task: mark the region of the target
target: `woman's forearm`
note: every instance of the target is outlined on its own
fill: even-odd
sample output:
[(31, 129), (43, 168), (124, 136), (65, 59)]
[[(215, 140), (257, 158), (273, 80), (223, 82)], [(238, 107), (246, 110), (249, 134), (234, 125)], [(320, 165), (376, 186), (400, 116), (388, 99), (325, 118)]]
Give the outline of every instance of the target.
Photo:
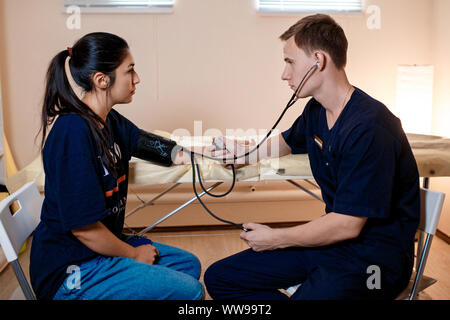
[(106, 256), (120, 256), (135, 259), (136, 253), (135, 248), (118, 238), (107, 228), (100, 222), (95, 223), (72, 231), (72, 234), (81, 242), (94, 252)]

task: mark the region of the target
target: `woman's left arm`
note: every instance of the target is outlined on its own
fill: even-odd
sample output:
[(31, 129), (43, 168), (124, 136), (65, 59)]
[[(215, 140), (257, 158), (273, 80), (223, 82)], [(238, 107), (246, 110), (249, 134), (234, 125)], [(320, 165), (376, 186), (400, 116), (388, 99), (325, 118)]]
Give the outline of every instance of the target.
[(148, 161), (156, 162), (162, 165), (166, 166), (170, 166), (178, 161), (181, 155), (177, 156), (181, 149), (176, 142), (170, 139), (142, 130), (140, 130), (138, 141), (132, 156)]
[[(134, 152), (132, 156), (148, 161), (156, 162), (166, 166), (177, 165), (190, 164), (191, 162), (190, 150), (180, 146), (173, 140), (141, 130), (140, 131), (139, 138)], [(212, 157), (212, 151), (214, 151), (214, 147), (210, 146), (202, 147), (201, 153), (204, 153)]]

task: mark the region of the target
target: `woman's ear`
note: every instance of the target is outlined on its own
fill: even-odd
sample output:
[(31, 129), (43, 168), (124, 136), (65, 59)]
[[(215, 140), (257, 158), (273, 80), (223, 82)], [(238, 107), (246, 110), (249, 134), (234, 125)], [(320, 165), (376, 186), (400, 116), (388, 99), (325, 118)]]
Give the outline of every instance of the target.
[(94, 86), (95, 87), (102, 90), (106, 90), (110, 85), (110, 77), (100, 72), (96, 72), (98, 73), (95, 73), (92, 79)]

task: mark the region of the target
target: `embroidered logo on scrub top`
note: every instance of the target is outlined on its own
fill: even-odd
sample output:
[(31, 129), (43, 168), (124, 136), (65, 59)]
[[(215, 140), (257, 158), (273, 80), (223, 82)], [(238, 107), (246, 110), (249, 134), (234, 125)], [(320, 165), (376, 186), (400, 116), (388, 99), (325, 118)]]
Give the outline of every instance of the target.
[(316, 135), (314, 135), (314, 142), (318, 145), (321, 150), (323, 150), (323, 141)]

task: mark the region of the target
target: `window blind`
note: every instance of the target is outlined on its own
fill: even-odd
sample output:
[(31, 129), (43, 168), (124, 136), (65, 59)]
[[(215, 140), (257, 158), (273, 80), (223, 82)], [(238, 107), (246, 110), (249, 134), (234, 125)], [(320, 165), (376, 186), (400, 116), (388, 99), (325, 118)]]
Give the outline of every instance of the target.
[(362, 12), (362, 0), (257, 0), (257, 7), (259, 12), (289, 13), (312, 12)]
[(82, 13), (169, 13), (173, 12), (174, 0), (64, 0), (64, 7), (65, 9), (71, 6), (75, 6), (79, 7)]

